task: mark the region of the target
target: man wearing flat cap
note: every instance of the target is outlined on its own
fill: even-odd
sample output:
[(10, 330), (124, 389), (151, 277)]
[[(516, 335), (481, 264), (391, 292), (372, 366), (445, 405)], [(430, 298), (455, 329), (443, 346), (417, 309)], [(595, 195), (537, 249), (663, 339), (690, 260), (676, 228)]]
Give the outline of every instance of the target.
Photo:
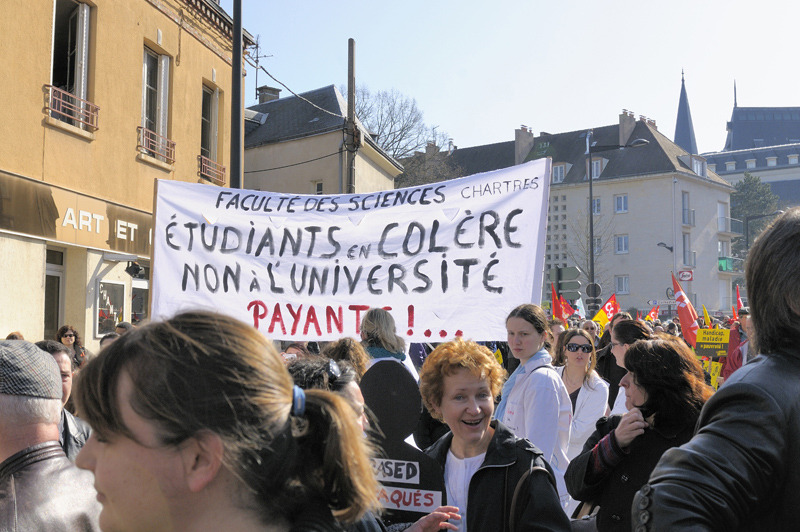
[(68, 459), (59, 443), (58, 425), (61, 412), (62, 387), (59, 367), (52, 356), (27, 341), (0, 341), (0, 532), (67, 531), (99, 531), (98, 519), (101, 507), (97, 501), (91, 473), (80, 470)]

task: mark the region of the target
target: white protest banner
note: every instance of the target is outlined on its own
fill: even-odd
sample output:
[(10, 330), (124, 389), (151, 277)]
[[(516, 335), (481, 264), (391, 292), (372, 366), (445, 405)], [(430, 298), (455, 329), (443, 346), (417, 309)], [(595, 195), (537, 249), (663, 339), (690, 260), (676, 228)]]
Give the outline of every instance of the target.
[(153, 319), (164, 319), (184, 310), (201, 308), (221, 312), (251, 324), (271, 338), (326, 340), (358, 335), (361, 316), (370, 306), (388, 309), (396, 321), (398, 334), (410, 341), (439, 341), (459, 335), (476, 340), (498, 340), (506, 338), (504, 318), (517, 304), (540, 301), (551, 160), (543, 159), (510, 168), (419, 187), (349, 195), (294, 195), (224, 188), (165, 180), (158, 181), (153, 248)]

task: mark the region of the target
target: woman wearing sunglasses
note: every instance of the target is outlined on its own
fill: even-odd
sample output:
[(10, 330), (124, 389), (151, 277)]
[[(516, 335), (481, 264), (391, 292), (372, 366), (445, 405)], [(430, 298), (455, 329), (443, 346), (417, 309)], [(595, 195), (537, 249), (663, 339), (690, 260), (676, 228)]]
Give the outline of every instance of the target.
[(568, 467), (565, 479), (570, 493), (574, 499), (599, 504), (596, 522), (598, 532), (631, 530), (632, 502), (635, 494), (647, 481), (656, 464), (667, 449), (682, 445), (690, 440), (703, 405), (713, 390), (705, 384), (702, 368), (691, 350), (679, 339), (671, 337), (637, 341), (628, 347), (624, 357), (624, 365), (628, 372), (619, 384), (625, 391), (628, 413), (599, 419), (595, 431), (586, 442), (583, 453), (573, 459)]
[(564, 339), (554, 361), (557, 371), (561, 376), (571, 400), (573, 414), (569, 444), (567, 455), (570, 460), (582, 452), (583, 445), (595, 429), (596, 421), (605, 415), (608, 396), (608, 384), (595, 372), (596, 353), (589, 334), (582, 329), (570, 329), (564, 333)]
[(55, 339), (61, 343), (69, 347), (73, 350), (73, 357), (77, 368), (83, 367), (88, 361), (89, 354), (83, 346), (80, 336), (74, 327), (70, 325), (64, 325), (57, 331)]

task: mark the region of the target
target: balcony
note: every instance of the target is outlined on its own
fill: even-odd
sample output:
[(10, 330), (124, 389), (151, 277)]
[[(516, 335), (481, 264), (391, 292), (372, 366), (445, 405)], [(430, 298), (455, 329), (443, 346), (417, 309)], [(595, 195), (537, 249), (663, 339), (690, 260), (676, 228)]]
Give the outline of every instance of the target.
[(718, 233), (720, 233), (729, 236), (743, 236), (743, 222), (740, 220), (724, 217), (718, 217)]
[(137, 149), (144, 154), (153, 157), (158, 158), (169, 164), (173, 164), (175, 160), (175, 142), (152, 131), (143, 127), (137, 127), (138, 140)]
[(68, 92), (51, 85), (45, 85), (45, 89), (47, 89), (46, 110), (51, 117), (77, 127), (94, 131), (98, 130), (99, 107)]
[(696, 251), (685, 251), (683, 254), (683, 265), (690, 267), (696, 267)]
[(198, 156), (199, 172), (200, 177), (208, 180), (217, 185), (224, 186), (226, 182), (226, 167), (217, 163), (206, 157), (202, 155)]
[(744, 272), (744, 259), (732, 257), (718, 257), (718, 272), (735, 275), (742, 275)]
[(695, 227), (695, 209), (683, 209), (682, 214), (682, 223), (684, 226), (688, 226)]

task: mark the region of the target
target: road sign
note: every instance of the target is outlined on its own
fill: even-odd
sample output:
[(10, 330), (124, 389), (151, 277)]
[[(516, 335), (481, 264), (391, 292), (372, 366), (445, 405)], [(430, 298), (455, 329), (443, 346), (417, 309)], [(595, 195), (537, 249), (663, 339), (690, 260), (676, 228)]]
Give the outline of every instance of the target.
[[(581, 287), (581, 281), (564, 281), (562, 280), (559, 284), (559, 288), (561, 292), (568, 291), (579, 291)], [(576, 297), (572, 299), (577, 299)]]
[[(577, 267), (568, 267), (560, 269), (560, 280), (565, 281), (571, 281), (577, 279), (582, 275), (582, 271)], [(572, 289), (568, 288), (564, 287), (567, 289)], [(564, 283), (561, 284), (564, 286)]]
[(685, 270), (683, 271), (679, 271), (678, 273), (678, 277), (679, 281), (692, 281), (693, 279), (693, 271), (691, 270)]
[(582, 294), (578, 291), (572, 290), (567, 290), (565, 291), (561, 291), (560, 294), (562, 296), (566, 299), (569, 300), (576, 300), (580, 298)]
[(596, 298), (600, 296), (602, 292), (601, 286), (597, 283), (595, 283), (586, 285), (586, 293), (589, 297)]
[(586, 302), (587, 305), (597, 305), (598, 307), (603, 304), (603, 302), (601, 298), (587, 298), (585, 302)]
[(675, 306), (676, 304), (676, 300), (672, 299), (661, 299), (659, 300), (650, 300), (649, 299), (648, 304), (655, 306), (671, 306), (669, 305)]

